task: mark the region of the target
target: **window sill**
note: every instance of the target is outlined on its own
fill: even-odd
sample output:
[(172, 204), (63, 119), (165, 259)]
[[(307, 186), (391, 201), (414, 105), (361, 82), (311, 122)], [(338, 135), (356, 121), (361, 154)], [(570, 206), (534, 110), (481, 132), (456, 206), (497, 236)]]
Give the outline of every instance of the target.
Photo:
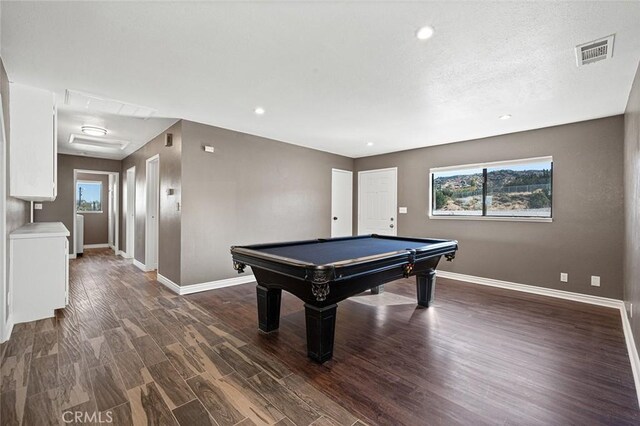
[(80, 214), (100, 214), (104, 212), (102, 211), (78, 211), (75, 213)]
[(454, 215), (438, 216), (429, 215), (429, 219), (444, 220), (462, 220), (485, 221), (494, 221), (517, 222), (528, 222), (549, 223), (553, 222), (553, 218), (535, 217), (498, 217), (476, 216), (458, 216)]

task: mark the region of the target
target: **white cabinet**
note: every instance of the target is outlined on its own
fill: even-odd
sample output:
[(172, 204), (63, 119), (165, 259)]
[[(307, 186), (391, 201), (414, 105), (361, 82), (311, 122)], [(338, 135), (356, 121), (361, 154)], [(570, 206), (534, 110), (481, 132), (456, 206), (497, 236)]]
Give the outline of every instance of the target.
[(31, 223), (19, 228), (10, 234), (9, 256), (10, 268), (9, 286), (10, 296), (10, 311), (14, 323), (19, 323), (37, 320), (54, 316), (54, 310), (65, 307), (68, 302), (69, 262), (68, 231), (61, 222), (43, 222), (41, 223)]
[(10, 196), (30, 201), (54, 201), (57, 194), (56, 182), (57, 176), (57, 123), (54, 94), (48, 91), (19, 84), (11, 83), (10, 88), (10, 128), (11, 146), (9, 155), (10, 159)]

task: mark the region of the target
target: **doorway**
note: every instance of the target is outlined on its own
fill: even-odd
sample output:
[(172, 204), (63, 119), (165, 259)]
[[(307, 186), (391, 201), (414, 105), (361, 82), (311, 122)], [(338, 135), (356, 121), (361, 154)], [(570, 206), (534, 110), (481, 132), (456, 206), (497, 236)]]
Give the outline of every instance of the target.
[[(119, 250), (119, 194), (119, 172), (115, 172), (95, 170), (74, 169), (73, 180), (74, 195), (73, 200), (73, 239), (72, 244), (73, 250), (72, 257), (79, 253), (82, 253), (84, 248), (111, 247), (116, 255)], [(83, 229), (79, 229), (78, 214), (87, 218), (91, 215), (98, 215), (104, 213), (107, 217), (107, 239), (102, 243), (87, 242), (88, 235), (85, 231), (88, 220), (82, 220)], [(96, 198), (88, 197), (90, 191), (86, 190), (91, 186), (103, 185), (99, 180), (84, 181), (78, 177), (83, 175), (102, 176), (106, 179), (107, 197), (97, 196), (98, 193), (102, 194), (102, 189), (95, 189)], [(79, 190), (79, 183), (86, 185)], [(103, 210), (106, 203), (107, 210)]]
[(159, 164), (159, 155), (156, 155), (146, 160), (146, 182), (145, 187), (146, 195), (145, 246), (145, 265), (147, 270), (155, 270), (158, 268), (159, 236)]
[(358, 173), (358, 234), (370, 234), (389, 235), (393, 236), (397, 235), (397, 168), (389, 168), (385, 169), (362, 171)]
[(125, 204), (124, 208), (126, 216), (125, 218), (126, 236), (126, 252), (125, 257), (130, 258), (134, 258), (135, 254), (135, 201), (136, 197), (135, 188), (135, 166), (130, 168), (126, 172), (126, 180), (125, 193), (123, 198)]
[(339, 237), (352, 236), (352, 226), (353, 216), (352, 212), (353, 196), (353, 173), (349, 171), (337, 169), (332, 169), (332, 176), (331, 221), (331, 237)]
[[(111, 249), (113, 249), (116, 254), (119, 253), (115, 247), (115, 229), (116, 209), (110, 207), (108, 210), (108, 244)], [(117, 189), (115, 187), (115, 178), (111, 173), (108, 177), (108, 200), (109, 206), (115, 206), (117, 202), (115, 197)]]

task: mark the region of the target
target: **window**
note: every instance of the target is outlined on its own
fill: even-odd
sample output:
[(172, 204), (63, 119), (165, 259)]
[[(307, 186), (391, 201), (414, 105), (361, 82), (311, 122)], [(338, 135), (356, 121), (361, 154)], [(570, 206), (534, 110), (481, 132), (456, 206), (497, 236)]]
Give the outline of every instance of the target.
[(481, 164), (477, 165), (440, 168), (431, 170), (431, 217), (473, 216), (484, 218), (522, 218), (546, 220), (552, 218), (552, 178), (553, 162), (551, 157)]
[(76, 208), (78, 213), (102, 213), (102, 183), (98, 181), (77, 181), (76, 194)]

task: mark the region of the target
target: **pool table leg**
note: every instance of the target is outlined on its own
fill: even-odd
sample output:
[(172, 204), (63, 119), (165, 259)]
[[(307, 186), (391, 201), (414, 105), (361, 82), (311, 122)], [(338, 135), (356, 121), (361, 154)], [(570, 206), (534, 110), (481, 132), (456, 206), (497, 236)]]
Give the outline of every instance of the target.
[(371, 288), (371, 294), (378, 294), (384, 292), (384, 285), (381, 285)]
[(281, 299), (281, 289), (269, 289), (258, 284), (256, 287), (257, 293), (258, 317), (259, 329), (265, 332), (270, 332), (279, 328), (279, 322)]
[(307, 338), (307, 349), (309, 358), (319, 363), (322, 363), (332, 358), (334, 341), (335, 327), (337, 304), (335, 304), (320, 308), (305, 303), (306, 330)]
[(434, 269), (430, 269), (425, 273), (423, 273), (416, 275), (416, 279), (417, 297), (418, 305), (425, 307), (429, 307), (433, 303), (434, 299), (435, 291), (435, 279), (436, 273)]

